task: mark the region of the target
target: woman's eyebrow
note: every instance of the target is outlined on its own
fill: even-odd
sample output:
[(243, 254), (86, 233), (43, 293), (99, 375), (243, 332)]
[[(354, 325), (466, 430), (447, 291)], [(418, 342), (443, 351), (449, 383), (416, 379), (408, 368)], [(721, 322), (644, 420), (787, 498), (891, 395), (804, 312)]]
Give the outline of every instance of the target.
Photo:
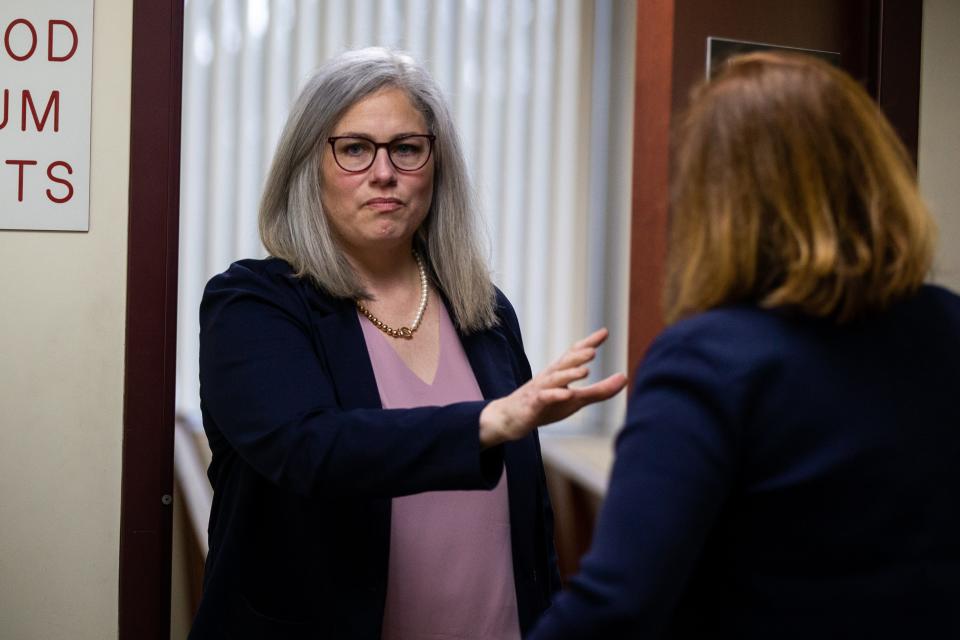
[[(348, 131), (342, 133), (336, 134), (336, 137), (356, 137), (368, 139), (374, 141), (376, 141), (371, 134), (363, 132)], [(416, 135), (429, 135), (425, 133), (417, 131), (412, 131), (408, 132), (402, 132), (394, 135), (386, 141), (393, 141), (405, 137)]]

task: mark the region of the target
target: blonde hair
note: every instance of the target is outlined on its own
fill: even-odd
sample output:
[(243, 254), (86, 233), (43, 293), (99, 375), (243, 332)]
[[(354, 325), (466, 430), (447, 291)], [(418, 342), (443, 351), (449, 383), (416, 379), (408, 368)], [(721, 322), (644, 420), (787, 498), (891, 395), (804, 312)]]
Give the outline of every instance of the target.
[(746, 303), (768, 308), (787, 308), (805, 315), (831, 318), (841, 324), (882, 308), (919, 289), (931, 265), (934, 242), (934, 224), (919, 195), (912, 160), (876, 104), (852, 78), (826, 63), (806, 56), (760, 53), (732, 58), (714, 80), (696, 89), (679, 129), (673, 177), (670, 239), (665, 307), (668, 322), (724, 304)]
[(463, 332), (468, 333), (497, 325), (495, 290), (481, 252), (478, 214), (459, 140), (450, 112), (434, 79), (408, 55), (379, 48), (368, 48), (345, 53), (324, 64), (306, 84), (290, 113), (271, 164), (260, 205), (259, 222), (261, 240), (270, 254), (290, 262), (298, 277), (307, 277), (332, 296), (351, 299), (370, 298), (334, 237), (321, 204), (319, 176), (326, 139), (346, 110), (367, 96), (390, 86), (404, 91), (423, 116), (436, 139), (434, 146), (434, 184), (431, 208), (413, 243), (424, 258), (432, 280), (448, 300), (454, 320)]

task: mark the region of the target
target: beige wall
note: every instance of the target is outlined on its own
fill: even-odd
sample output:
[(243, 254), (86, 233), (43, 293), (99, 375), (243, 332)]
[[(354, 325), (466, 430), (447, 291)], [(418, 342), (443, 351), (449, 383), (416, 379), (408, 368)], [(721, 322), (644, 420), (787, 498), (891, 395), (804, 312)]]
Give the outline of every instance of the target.
[(82, 233), (0, 231), (0, 468), (0, 638), (102, 640), (117, 636), (117, 621), (128, 168), (132, 1), (126, 0), (96, 0), (94, 26), (90, 231)]
[(924, 0), (920, 131), (918, 169), (921, 189), (937, 220), (940, 233), (940, 244), (935, 267), (934, 279), (960, 292), (960, 114), (960, 46), (956, 43), (960, 35), (960, 3), (955, 0)]

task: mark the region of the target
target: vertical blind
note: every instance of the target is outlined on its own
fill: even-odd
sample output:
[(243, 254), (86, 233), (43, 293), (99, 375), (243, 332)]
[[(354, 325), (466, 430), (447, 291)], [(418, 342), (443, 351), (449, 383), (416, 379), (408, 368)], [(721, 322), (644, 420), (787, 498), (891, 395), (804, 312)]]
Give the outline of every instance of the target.
[[(634, 2), (614, 0), (186, 0), (185, 17), (177, 404), (179, 414), (194, 423), (198, 409), (198, 307), (205, 282), (236, 259), (266, 255), (257, 235), (257, 211), (261, 187), (288, 110), (301, 86), (320, 63), (346, 49), (374, 45), (408, 50), (432, 72), (452, 106), (483, 213), (494, 280), (517, 307), (529, 359), (535, 372), (594, 327), (609, 326), (612, 336), (595, 368), (595, 377), (622, 370), (626, 361), (626, 322), (633, 67)], [(564, 428), (578, 431), (613, 428), (620, 420), (622, 401), (595, 408)]]

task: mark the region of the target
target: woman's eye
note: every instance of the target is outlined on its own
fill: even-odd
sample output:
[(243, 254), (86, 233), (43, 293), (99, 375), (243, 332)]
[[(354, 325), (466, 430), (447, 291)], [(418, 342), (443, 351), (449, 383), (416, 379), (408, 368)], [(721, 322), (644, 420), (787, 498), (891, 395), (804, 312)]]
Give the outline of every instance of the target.
[(352, 143), (344, 146), (342, 151), (348, 155), (354, 156), (358, 156), (363, 155), (366, 151), (367, 145), (360, 143)]
[(401, 155), (417, 155), (420, 151), (420, 146), (414, 143), (398, 143), (394, 148), (394, 153)]

